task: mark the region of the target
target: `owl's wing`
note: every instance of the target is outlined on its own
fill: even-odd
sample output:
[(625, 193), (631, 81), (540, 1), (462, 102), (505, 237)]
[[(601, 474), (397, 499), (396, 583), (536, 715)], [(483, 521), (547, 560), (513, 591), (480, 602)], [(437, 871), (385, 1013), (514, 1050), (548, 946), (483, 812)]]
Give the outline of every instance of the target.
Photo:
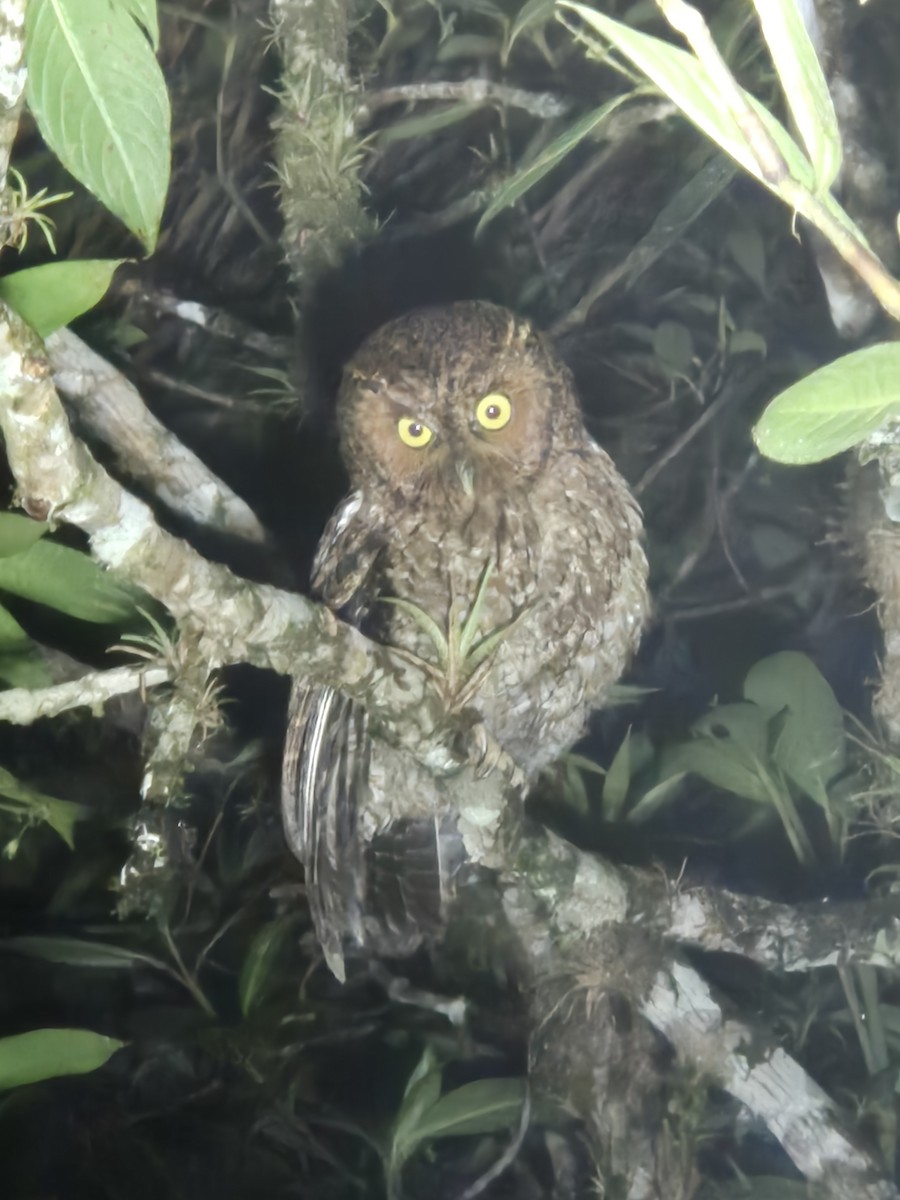
[[(425, 934), (441, 928), (446, 901), (445, 886), (460, 864), (461, 843), (453, 824), (441, 828), (431, 819), (397, 821), (378, 834), (364, 836), (360, 820), (370, 794), (373, 750), (366, 709), (330, 687), (311, 686), (296, 678), (291, 695), (282, 776), (282, 814), (287, 842), (305, 867), (307, 896), (316, 931), (329, 967), (341, 982), (345, 977), (343, 948), (346, 938), (381, 955), (400, 956), (412, 952)], [(381, 546), (367, 522), (355, 520), (361, 506), (353, 495), (336, 512), (324, 534), (314, 567), (313, 588), (344, 618), (372, 633), (371, 610), (378, 595)], [(407, 775), (402, 762), (392, 777), (392, 787), (418, 787), (411, 764)], [(378, 752), (381, 769), (397, 752), (379, 742)]]
[[(344, 981), (343, 942), (346, 936), (362, 941), (362, 915), (366, 890), (364, 849), (358, 830), (358, 811), (368, 785), (370, 746), (367, 714), (363, 707), (329, 687), (311, 686), (298, 677), (292, 684), (282, 772), (282, 815), (288, 845), (305, 866), (307, 897), (316, 932), (330, 969)], [(353, 624), (362, 624), (375, 595), (374, 571), (381, 547), (357, 518), (363, 503), (360, 493), (353, 493), (339, 506), (324, 530), (313, 566), (313, 589)]]

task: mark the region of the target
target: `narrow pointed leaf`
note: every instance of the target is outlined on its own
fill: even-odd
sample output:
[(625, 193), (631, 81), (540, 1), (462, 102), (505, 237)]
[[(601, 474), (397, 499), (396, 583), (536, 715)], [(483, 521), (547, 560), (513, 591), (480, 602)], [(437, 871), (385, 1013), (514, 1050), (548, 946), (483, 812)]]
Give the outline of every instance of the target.
[(629, 729), (615, 755), (604, 780), (602, 799), (602, 807), (604, 819), (615, 822), (621, 816), (631, 779), (631, 730)]
[(534, 161), (517, 171), (498, 191), (490, 201), (476, 228), (476, 237), (496, 215), (513, 204), (532, 187), (542, 179), (575, 148), (603, 124), (612, 112), (633, 96), (631, 92), (616, 97), (577, 120), (545, 148)]
[(168, 970), (166, 964), (150, 955), (115, 945), (71, 937), (34, 935), (9, 938), (0, 942), (0, 950), (15, 952), (58, 964), (97, 969), (117, 969), (130, 970), (139, 965), (150, 966), (164, 971)]
[(813, 167), (817, 191), (826, 191), (831, 187), (840, 169), (842, 156), (841, 138), (829, 89), (796, 0), (780, 0), (779, 4), (766, 0), (753, 0), (761, 27), (779, 77), (784, 95)]

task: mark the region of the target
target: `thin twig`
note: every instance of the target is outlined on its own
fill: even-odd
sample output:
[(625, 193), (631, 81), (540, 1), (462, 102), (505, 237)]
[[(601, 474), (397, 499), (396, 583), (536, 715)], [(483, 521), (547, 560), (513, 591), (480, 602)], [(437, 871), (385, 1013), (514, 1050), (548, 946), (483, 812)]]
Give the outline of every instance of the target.
[(496, 103), (506, 107), (516, 108), (543, 119), (563, 116), (572, 111), (573, 103), (567, 98), (549, 93), (537, 93), (484, 79), (471, 78), (460, 81), (435, 81), (406, 84), (365, 93), (356, 115), (358, 124), (367, 123), (374, 111), (394, 104), (427, 101), (453, 101), (477, 104)]

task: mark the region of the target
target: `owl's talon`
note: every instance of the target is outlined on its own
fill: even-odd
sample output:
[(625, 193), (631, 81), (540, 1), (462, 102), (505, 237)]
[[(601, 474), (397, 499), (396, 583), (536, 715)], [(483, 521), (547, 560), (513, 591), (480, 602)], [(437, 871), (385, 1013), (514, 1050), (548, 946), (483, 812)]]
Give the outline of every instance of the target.
[(478, 721), (472, 728), (471, 735), (473, 742), (473, 749), (472, 758), (476, 779), (484, 779), (495, 770), (506, 757), (503, 750), (490, 736), (485, 725), (482, 721)]

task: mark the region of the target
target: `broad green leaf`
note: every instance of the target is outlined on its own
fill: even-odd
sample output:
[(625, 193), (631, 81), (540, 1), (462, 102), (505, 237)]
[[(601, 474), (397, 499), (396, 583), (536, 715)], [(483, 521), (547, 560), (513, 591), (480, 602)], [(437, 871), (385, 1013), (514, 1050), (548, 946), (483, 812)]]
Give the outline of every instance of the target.
[(18, 953), (63, 965), (100, 969), (119, 969), (130, 970), (139, 964), (167, 971), (168, 965), (150, 955), (119, 946), (62, 936), (21, 936), (3, 940), (0, 944), (0, 950)]
[(735, 355), (745, 353), (757, 353), (765, 358), (767, 354), (767, 343), (764, 337), (755, 331), (747, 329), (735, 331), (728, 339), (728, 354)]
[(602, 808), (604, 819), (611, 821), (619, 820), (627, 795), (631, 778), (631, 730), (629, 729), (614, 757), (604, 781), (602, 797)]
[(819, 803), (825, 804), (827, 784), (845, 767), (846, 750), (842, 711), (830, 686), (810, 659), (802, 653), (786, 651), (771, 656), (757, 663), (747, 675), (744, 686), (744, 695), (770, 717), (782, 713), (781, 729), (773, 750), (774, 760), (799, 787)]
[(802, 17), (796, 0), (780, 0), (779, 4), (766, 0), (754, 0), (756, 11), (791, 113), (814, 169), (817, 191), (824, 192), (831, 187), (840, 170), (842, 155), (841, 138), (829, 89)]
[(453, 125), (465, 120), (483, 105), (476, 103), (459, 103), (438, 109), (425, 115), (402, 119), (393, 123), (378, 133), (379, 140), (385, 143), (400, 140), (423, 136)]
[(521, 1116), (526, 1097), (526, 1082), (521, 1078), (495, 1078), (474, 1081), (450, 1092), (429, 1108), (418, 1128), (420, 1142), (442, 1137), (485, 1134), (511, 1127)]
[(732, 740), (700, 737), (674, 747), (664, 756), (663, 773), (665, 777), (687, 773), (697, 774), (715, 786), (758, 803), (770, 803), (771, 796), (761, 775), (760, 765), (745, 747)]
[(27, 549), (48, 531), (49, 525), (20, 514), (3, 512), (0, 516), (0, 557), (18, 553)]
[(155, 246), (167, 190), (170, 166), (170, 109), (165, 83), (148, 38), (133, 16), (155, 27), (155, 21), (148, 21), (150, 0), (31, 0), (26, 7), (26, 54), (28, 70), (28, 102), (45, 140), (66, 168), (98, 197), (151, 251)]
[(50, 825), (71, 849), (74, 845), (74, 825), (89, 815), (89, 810), (82, 805), (46, 795), (18, 779), (4, 768), (0, 768), (0, 796), (12, 803), (7, 805), (0, 798), (0, 809), (12, 810), (16, 815), (34, 821), (40, 820)]
[[(10, 686), (33, 688), (51, 684), (51, 677), (48, 665), (41, 656), (38, 646), (13, 617), (4, 606), (0, 605), (0, 680)], [(28, 524), (40, 526), (37, 521)]]
[(42, 338), (69, 323), (96, 305), (107, 291), (114, 271), (124, 259), (108, 260), (81, 260), (54, 262), (15, 272), (0, 279), (0, 298), (8, 303)]
[(849, 449), (889, 422), (900, 417), (900, 344), (892, 342), (874, 345), (844, 356), (804, 377), (772, 400), (752, 433), (761, 453), (776, 461), (793, 464), (816, 462)]
[(729, 233), (725, 240), (725, 248), (737, 264), (759, 287), (762, 292), (766, 290), (766, 255), (764, 243), (759, 231), (755, 227), (747, 225)]
[(713, 739), (719, 742), (730, 741), (744, 748), (755, 758), (761, 761), (767, 755), (768, 734), (767, 713), (754, 703), (736, 703), (717, 706), (693, 724), (692, 733)]
[(140, 596), (137, 591), (119, 582), (85, 554), (49, 541), (39, 541), (22, 553), (0, 558), (0, 589), (46, 605), (70, 616), (96, 623), (116, 623), (126, 621), (135, 615)]
[(476, 238), (487, 224), (500, 212), (513, 204), (526, 192), (549, 173), (571, 151), (605, 122), (612, 112), (632, 97), (634, 93), (626, 93), (612, 99), (579, 119), (549, 144), (534, 161), (518, 171), (502, 186), (491, 200), (479, 221), (475, 232)]
[(238, 988), (241, 1011), (246, 1018), (258, 1003), (272, 975), (273, 969), (286, 935), (295, 924), (294, 916), (286, 916), (273, 921), (262, 927), (255, 936), (242, 966), (239, 979)]
[(37, 645), (29, 640), (29, 644), (20, 651), (11, 653), (0, 650), (0, 680), (12, 687), (34, 688), (47, 686), (53, 682), (47, 663), (41, 658)]
[(661, 322), (654, 331), (653, 344), (653, 352), (660, 365), (681, 374), (686, 374), (690, 368), (694, 354), (693, 338), (689, 329), (679, 322), (668, 320)]
[(88, 1073), (104, 1065), (115, 1052), (123, 1047), (125, 1043), (87, 1030), (46, 1028), (0, 1039), (0, 1089), (8, 1089), (56, 1077)]
[(24, 650), (33, 644), (32, 640), (25, 631), (6, 609), (0, 604), (0, 654), (14, 654)]

